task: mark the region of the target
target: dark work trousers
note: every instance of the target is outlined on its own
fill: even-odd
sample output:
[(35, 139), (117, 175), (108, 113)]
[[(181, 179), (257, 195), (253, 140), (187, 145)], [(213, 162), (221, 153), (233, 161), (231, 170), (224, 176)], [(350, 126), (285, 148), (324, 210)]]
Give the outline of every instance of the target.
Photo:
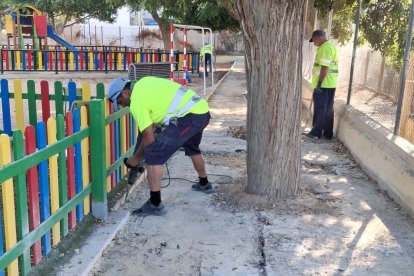
[(134, 150), (134, 154), (136, 153), (142, 141), (142, 136), (143, 136), (141, 132), (138, 132), (137, 139)]
[[(208, 76), (208, 72), (211, 72), (212, 70), (212, 64), (211, 55), (210, 53), (206, 53), (204, 57), (204, 63), (203, 67), (204, 65), (205, 74), (206, 78)], [(208, 71), (207, 69), (207, 65), (209, 69)]]
[(317, 93), (314, 89), (313, 95), (314, 107), (313, 121), (313, 125), (312, 129), (310, 133), (314, 136), (321, 138), (322, 134), (326, 139), (331, 139), (333, 136), (334, 111), (334, 100), (336, 88), (321, 88), (321, 92)]

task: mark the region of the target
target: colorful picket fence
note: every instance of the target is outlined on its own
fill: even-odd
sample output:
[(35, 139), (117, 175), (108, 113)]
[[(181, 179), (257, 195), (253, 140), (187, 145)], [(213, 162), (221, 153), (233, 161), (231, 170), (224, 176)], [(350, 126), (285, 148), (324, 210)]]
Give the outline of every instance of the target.
[[(53, 71), (56, 73), (64, 71), (100, 71), (104, 72), (113, 71), (127, 71), (130, 63), (142, 63), (169, 62), (169, 52), (158, 50), (144, 49), (140, 49), (121, 47), (116, 48), (106, 47), (98, 49), (98, 47), (80, 47), (78, 51), (71, 51), (58, 47), (52, 50), (12, 49), (0, 49), (0, 70), (2, 74), (6, 71)], [(189, 70), (194, 72), (199, 70), (199, 52), (191, 52), (187, 54), (187, 65)], [(174, 55), (177, 66), (176, 70), (181, 70), (183, 65), (183, 58), (184, 56), (182, 52), (175, 52)]]
[[(35, 126), (39, 120), (38, 115), (40, 108), (40, 115), (43, 122), (46, 122), (54, 111), (56, 115), (65, 113), (75, 100), (90, 100), (91, 96), (90, 86), (86, 83), (82, 89), (82, 93), (80, 96), (75, 82), (69, 82), (65, 91), (61, 82), (57, 81), (51, 86), (48, 81), (40, 81), (40, 91), (36, 91), (36, 86), (33, 80), (26, 81), (26, 92), (23, 92), (23, 82), (20, 80), (13, 80), (14, 92), (10, 91), (9, 86), (9, 82), (5, 79), (0, 79), (0, 98), (2, 102), (1, 111), (3, 126), (0, 126), (0, 131), (5, 133), (10, 136), (13, 128), (24, 130), (25, 125), (29, 124)], [(98, 92), (99, 98), (104, 98), (104, 92)], [(36, 103), (40, 101), (41, 107)], [(11, 112), (13, 106), (14, 108), (14, 113)]]
[[(137, 130), (127, 107), (113, 114), (112, 106), (104, 97), (104, 84), (97, 84), (97, 98), (90, 101), (89, 108), (83, 106), (70, 112), (63, 113), (61, 108), (56, 117), (46, 118), (47, 112), (42, 112), (42, 121), (0, 135), (0, 179), (2, 203), (0, 207), (0, 275), (4, 275), (4, 270), (9, 275), (28, 274), (32, 265), (38, 264), (51, 249), (92, 210), (93, 215), (104, 219), (107, 215), (107, 195), (126, 172), (122, 162), (123, 158), (132, 154)], [(61, 84), (56, 81), (55, 88), (60, 92)], [(82, 88), (82, 94), (89, 89), (85, 83)], [(5, 80), (2, 80), (2, 96), (4, 94)], [(47, 105), (42, 103), (42, 108), (47, 109)], [(55, 95), (48, 95), (50, 101)], [(38, 93), (30, 96), (35, 99)], [(23, 93), (19, 99), (26, 98)], [(57, 104), (62, 107), (59, 99)], [(16, 96), (16, 91), (12, 95)]]

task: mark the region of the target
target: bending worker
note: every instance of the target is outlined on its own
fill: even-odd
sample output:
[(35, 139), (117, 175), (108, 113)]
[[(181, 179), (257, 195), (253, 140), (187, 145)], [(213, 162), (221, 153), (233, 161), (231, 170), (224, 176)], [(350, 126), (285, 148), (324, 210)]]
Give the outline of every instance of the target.
[(315, 60), (312, 72), (312, 81), (311, 86), (314, 90), (313, 91), (314, 110), (312, 128), (313, 129), (306, 135), (311, 138), (324, 138), (329, 140), (333, 138), (334, 112), (334, 100), (337, 83), (338, 71), (338, 55), (336, 47), (333, 42), (327, 39), (324, 31), (315, 29), (309, 42), (313, 42), (317, 47)]
[[(141, 207), (131, 213), (138, 215), (160, 215), (165, 212), (161, 197), (161, 182), (163, 174), (163, 165), (180, 147), (184, 147), (185, 154), (191, 158), (193, 165), (199, 176), (199, 182), (191, 186), (193, 190), (209, 193), (213, 192), (212, 184), (208, 182), (204, 161), (199, 148), (202, 137), (203, 129), (208, 125), (210, 118), (208, 103), (193, 91), (175, 82), (155, 77), (145, 77), (136, 82), (132, 88), (131, 83), (127, 79), (117, 78), (112, 81), (108, 90), (108, 99), (113, 103), (115, 111), (119, 106), (124, 107), (128, 105), (142, 135), (142, 141), (138, 149), (126, 162), (127, 167), (137, 167), (140, 161), (144, 158), (147, 166), (147, 172), (150, 191), (150, 199)], [(166, 127), (157, 135), (153, 134), (155, 124), (162, 124)]]
[[(205, 78), (206, 77), (208, 76), (208, 72), (211, 72), (212, 70), (212, 62), (213, 46), (207, 43), (206, 42), (202, 48), (201, 47), (200, 53), (201, 59), (204, 63), (203, 66), (205, 74)], [(208, 65), (209, 70), (207, 70), (207, 63)]]

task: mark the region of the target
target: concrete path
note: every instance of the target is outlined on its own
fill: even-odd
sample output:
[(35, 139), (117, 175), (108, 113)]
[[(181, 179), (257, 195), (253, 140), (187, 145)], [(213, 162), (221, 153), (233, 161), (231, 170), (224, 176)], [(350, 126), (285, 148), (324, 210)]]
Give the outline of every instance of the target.
[[(164, 216), (139, 218), (131, 215), (125, 227), (121, 229), (89, 275), (316, 275), (320, 274), (335, 275), (414, 275), (414, 223), (392, 200), (378, 190), (376, 186), (352, 159), (345, 148), (337, 141), (303, 141), (301, 193), (298, 198), (275, 202), (243, 192), (246, 179), (246, 141), (231, 137), (228, 132), (229, 128), (233, 130), (245, 125), (246, 112), (244, 63), (242, 59), (237, 59), (232, 71), (218, 87), (209, 101), (213, 118), (204, 136), (202, 147), (205, 153), (209, 177), (218, 191), (210, 195), (192, 191), (190, 187), (196, 176), (189, 159), (180, 151), (168, 163), (168, 174), (166, 168), (162, 198), (168, 212)], [(122, 212), (138, 208), (148, 197), (147, 183), (145, 181), (130, 197), (130, 201), (123, 206)]]

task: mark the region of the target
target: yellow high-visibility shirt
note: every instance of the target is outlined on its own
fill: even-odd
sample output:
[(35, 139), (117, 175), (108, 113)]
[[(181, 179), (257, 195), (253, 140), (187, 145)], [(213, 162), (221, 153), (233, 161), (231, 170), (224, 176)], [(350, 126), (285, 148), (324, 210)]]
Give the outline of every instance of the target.
[(213, 48), (213, 46), (209, 44), (207, 44), (203, 46), (200, 51), (200, 55), (203, 56), (204, 56), (204, 53), (208, 54), (212, 54)]
[(314, 88), (316, 87), (319, 80), (320, 71), (322, 66), (328, 67), (328, 74), (324, 79), (321, 86), (323, 88), (336, 88), (337, 84), (338, 72), (338, 55), (336, 47), (329, 39), (317, 48), (316, 54), (315, 61), (312, 72), (312, 80), (311, 87)]
[[(130, 111), (138, 125), (140, 131), (144, 130), (152, 124), (162, 124), (164, 117), (165, 117), (177, 91), (181, 86), (180, 84), (166, 79), (155, 77), (144, 77), (134, 84), (132, 92), (130, 106)], [(208, 102), (202, 99), (179, 117), (183, 117), (189, 113), (198, 114), (204, 114), (209, 111)], [(177, 109), (179, 109), (185, 105), (196, 93), (192, 90), (188, 89), (182, 99)]]

